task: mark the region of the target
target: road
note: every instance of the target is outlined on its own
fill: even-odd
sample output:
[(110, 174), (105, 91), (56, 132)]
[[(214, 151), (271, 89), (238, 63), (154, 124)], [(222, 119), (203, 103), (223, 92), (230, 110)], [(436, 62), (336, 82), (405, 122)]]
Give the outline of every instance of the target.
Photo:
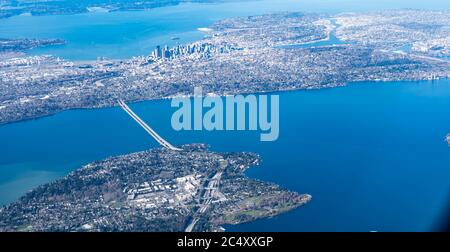
[(126, 105), (124, 101), (120, 100), (118, 102), (122, 109), (126, 112), (142, 127), (161, 145), (166, 148), (170, 150), (179, 151), (183, 149), (177, 148), (175, 147), (168, 142), (160, 136), (150, 127), (138, 116)]
[(207, 185), (204, 189), (205, 191), (202, 198), (202, 202), (199, 209), (196, 214), (193, 215), (195, 216), (192, 220), (187, 226), (185, 230), (185, 232), (192, 232), (192, 231), (199, 219), (198, 215), (204, 213), (207, 209), (216, 195), (218, 191), (221, 177), (222, 177), (223, 171), (219, 172), (217, 172), (210, 180)]

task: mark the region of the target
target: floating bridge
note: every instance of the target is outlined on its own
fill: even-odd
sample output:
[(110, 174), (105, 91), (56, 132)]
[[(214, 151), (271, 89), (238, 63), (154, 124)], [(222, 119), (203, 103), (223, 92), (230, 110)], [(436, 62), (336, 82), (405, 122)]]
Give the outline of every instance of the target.
[(183, 149), (177, 148), (175, 147), (168, 142), (159, 135), (149, 126), (138, 116), (133, 112), (123, 100), (119, 100), (118, 102), (121, 108), (129, 115), (156, 140), (159, 144), (167, 149), (176, 151), (180, 151)]

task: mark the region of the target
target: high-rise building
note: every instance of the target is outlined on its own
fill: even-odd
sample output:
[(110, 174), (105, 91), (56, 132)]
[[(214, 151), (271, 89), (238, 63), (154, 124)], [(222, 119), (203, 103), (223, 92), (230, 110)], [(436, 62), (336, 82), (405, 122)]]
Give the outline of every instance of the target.
[(162, 54), (160, 45), (157, 45), (155, 50), (156, 52), (156, 58), (161, 58)]
[(162, 58), (170, 58), (170, 53), (169, 48), (166, 44), (162, 50)]

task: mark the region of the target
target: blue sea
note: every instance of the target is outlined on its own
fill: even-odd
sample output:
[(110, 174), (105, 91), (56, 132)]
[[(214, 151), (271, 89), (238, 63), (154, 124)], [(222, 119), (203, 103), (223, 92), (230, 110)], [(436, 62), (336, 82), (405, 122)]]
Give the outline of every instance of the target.
[[(177, 132), (171, 129), (170, 119), (176, 108), (171, 108), (169, 100), (149, 101), (129, 105), (161, 135), (173, 144), (208, 143), (214, 151), (250, 151), (260, 153), (263, 159), (262, 165), (248, 169), (247, 176), (276, 183), (287, 189), (312, 195), (313, 199), (309, 204), (276, 217), (234, 226), (226, 226), (227, 231), (429, 231), (438, 228), (442, 217), (446, 214), (450, 203), (450, 148), (443, 139), (450, 130), (450, 80), (416, 82), (354, 83), (338, 88), (277, 93), (280, 97), (280, 138), (274, 142), (259, 142), (259, 132), (249, 131), (185, 131)], [(68, 45), (34, 50), (29, 53), (48, 53), (74, 60), (94, 59), (99, 56), (123, 58), (146, 54), (156, 45), (176, 43), (171, 37), (180, 37), (178, 44), (196, 40), (203, 36), (196, 28), (208, 26), (214, 20), (230, 17), (290, 10), (331, 12), (372, 10), (405, 7), (422, 7), (420, 2), (414, 3), (403, 1), (375, 5), (374, 1), (364, 4), (354, 1), (320, 1), (312, 3), (305, 1), (249, 1), (244, 3), (186, 4), (140, 12), (91, 13), (68, 16), (16, 17), (0, 20), (0, 35), (5, 38), (24, 37), (62, 38), (68, 40)], [(7, 204), (34, 187), (61, 177), (87, 163), (108, 157), (158, 147), (157, 143), (123, 111), (117, 107), (91, 110), (71, 110), (48, 117), (0, 126), (0, 205)], [(431, 2), (425, 8), (449, 8), (448, 3)]]
[(225, 18), (291, 11), (331, 13), (359, 11), (369, 11), (404, 8), (436, 9), (440, 10), (445, 9), (450, 10), (450, 1), (444, 0), (431, 0), (427, 1), (413, 0), (370, 0), (364, 1), (352, 0), (247, 0), (245, 1), (224, 1), (220, 3), (201, 4), (195, 3), (186, 3), (175, 6), (165, 7), (143, 11), (118, 12), (106, 13), (93, 12), (74, 15), (28, 16), (17, 16), (6, 19), (0, 19), (0, 38), (57, 38), (67, 40), (67, 45), (33, 49), (29, 54), (50, 54), (72, 60), (92, 60), (102, 57), (117, 59), (129, 58), (135, 56), (147, 55), (158, 45), (166, 44), (172, 46), (178, 43), (183, 44), (200, 39), (205, 35), (196, 29), (208, 26), (214, 22)]

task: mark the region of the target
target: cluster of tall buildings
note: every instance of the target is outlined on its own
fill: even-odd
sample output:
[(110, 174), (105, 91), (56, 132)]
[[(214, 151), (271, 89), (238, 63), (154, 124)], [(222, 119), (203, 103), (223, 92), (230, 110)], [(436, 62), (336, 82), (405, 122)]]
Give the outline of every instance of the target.
[(162, 48), (159, 44), (151, 54), (150, 56), (153, 58), (158, 59), (170, 58), (172, 56), (172, 52), (171, 54), (170, 50), (167, 45)]
[(151, 54), (150, 57), (154, 60), (160, 59), (164, 60), (168, 60), (178, 56), (185, 55), (190, 55), (207, 56), (213, 53), (224, 53), (229, 52), (233, 49), (230, 45), (226, 45), (219, 47), (215, 46), (209, 43), (194, 43), (196, 44), (182, 45), (178, 45), (170, 49), (166, 44), (163, 48), (159, 44)]

